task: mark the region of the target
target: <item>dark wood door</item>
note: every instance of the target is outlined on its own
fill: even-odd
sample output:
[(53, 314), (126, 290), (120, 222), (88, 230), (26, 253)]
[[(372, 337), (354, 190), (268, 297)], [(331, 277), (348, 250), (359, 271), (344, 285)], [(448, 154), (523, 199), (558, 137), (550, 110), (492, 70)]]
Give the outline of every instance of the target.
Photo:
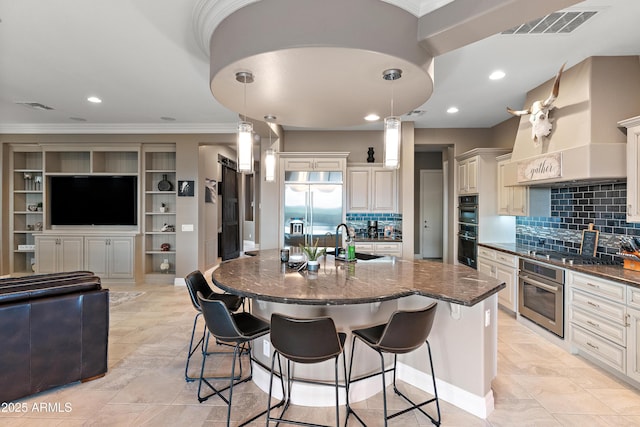
[(238, 173), (233, 169), (223, 165), (222, 172), (222, 222), (221, 245), (221, 257), (222, 261), (237, 258), (240, 252), (240, 240), (239, 235), (240, 229), (239, 224), (238, 177)]

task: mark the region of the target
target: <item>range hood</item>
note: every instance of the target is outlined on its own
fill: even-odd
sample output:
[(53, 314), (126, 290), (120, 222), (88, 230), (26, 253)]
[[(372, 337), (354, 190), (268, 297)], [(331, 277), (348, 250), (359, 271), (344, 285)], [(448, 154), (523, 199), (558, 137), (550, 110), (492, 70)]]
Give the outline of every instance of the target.
[[(521, 116), (510, 162), (505, 166), (503, 177), (505, 185), (548, 186), (560, 186), (580, 182), (595, 182), (626, 179), (626, 137), (623, 130), (619, 129), (617, 123), (626, 118), (640, 115), (640, 56), (626, 56), (622, 57), (591, 57), (565, 71), (561, 79), (559, 94), (550, 115), (553, 121), (553, 131), (537, 145), (533, 140), (528, 116)], [(551, 91), (554, 78), (527, 93), (525, 109), (535, 101), (545, 99)]]

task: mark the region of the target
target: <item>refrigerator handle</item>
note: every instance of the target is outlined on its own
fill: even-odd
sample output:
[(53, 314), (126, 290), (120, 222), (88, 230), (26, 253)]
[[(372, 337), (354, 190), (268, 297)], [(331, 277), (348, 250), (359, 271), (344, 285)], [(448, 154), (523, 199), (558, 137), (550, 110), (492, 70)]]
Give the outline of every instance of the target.
[(305, 247), (306, 246), (308, 246), (308, 233), (310, 225), (309, 218), (310, 208), (309, 210), (310, 202), (310, 189), (309, 191), (305, 191), (305, 206), (304, 229), (303, 239)]
[(309, 245), (313, 245), (313, 238), (314, 234), (313, 229), (314, 224), (313, 215), (314, 209), (313, 192), (311, 189), (309, 193), (310, 199), (309, 207), (310, 217), (309, 238), (310, 240)]

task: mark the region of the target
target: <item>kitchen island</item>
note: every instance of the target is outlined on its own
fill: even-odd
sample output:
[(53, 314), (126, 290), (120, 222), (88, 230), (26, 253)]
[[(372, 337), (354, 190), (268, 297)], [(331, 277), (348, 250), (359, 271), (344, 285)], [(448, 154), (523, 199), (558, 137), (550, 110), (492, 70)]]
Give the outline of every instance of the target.
[[(504, 288), (504, 283), (465, 266), (422, 260), (409, 261), (388, 257), (354, 263), (345, 263), (328, 256), (321, 260), (319, 272), (315, 273), (288, 268), (287, 263), (280, 263), (278, 250), (264, 250), (255, 256), (245, 257), (221, 264), (212, 274), (213, 281), (220, 289), (253, 299), (252, 313), (268, 320), (273, 312), (302, 317), (331, 316), (339, 329), (348, 333), (351, 329), (386, 322), (394, 310), (422, 308), (432, 301), (438, 301), (436, 319), (429, 340), (432, 347), (439, 397), (479, 417), (486, 417), (494, 409), (491, 382), (497, 372), (497, 292)], [(398, 379), (432, 393), (425, 347), (399, 358)], [(293, 403), (316, 406), (332, 405), (332, 390), (326, 391), (301, 383), (294, 386)], [(354, 364), (354, 377), (360, 377), (375, 370), (378, 363), (375, 353), (358, 346)], [(379, 377), (354, 383), (350, 391), (350, 401), (363, 400), (379, 392), (381, 385)], [(296, 367), (298, 375), (311, 379), (331, 378), (332, 366), (301, 366)], [(264, 366), (270, 366), (270, 344), (267, 337), (254, 345), (254, 358)], [(268, 389), (268, 373), (258, 365), (254, 373), (254, 382), (264, 390)], [(348, 358), (351, 352), (348, 345), (345, 350)]]

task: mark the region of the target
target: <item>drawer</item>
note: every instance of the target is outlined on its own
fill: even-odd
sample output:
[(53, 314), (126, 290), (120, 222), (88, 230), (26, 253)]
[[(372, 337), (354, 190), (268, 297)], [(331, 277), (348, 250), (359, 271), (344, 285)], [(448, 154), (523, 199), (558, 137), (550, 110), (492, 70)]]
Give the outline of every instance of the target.
[(623, 347), (608, 341), (586, 330), (574, 325), (571, 329), (570, 336), (571, 344), (578, 348), (580, 351), (585, 353), (604, 363), (618, 371), (626, 373), (626, 349)]
[(572, 306), (580, 308), (593, 316), (599, 316), (621, 325), (626, 325), (626, 306), (603, 299), (578, 289), (570, 288), (570, 295)]
[(626, 297), (625, 285), (590, 276), (577, 273), (572, 274), (571, 286), (583, 289), (589, 292), (602, 297), (611, 299), (618, 302), (624, 303), (626, 300), (625, 295)]
[(517, 268), (518, 266), (518, 258), (517, 256), (501, 252), (496, 252), (496, 258), (495, 258), (498, 263), (511, 267)]
[(402, 248), (401, 244), (397, 243), (376, 243), (375, 246), (375, 253), (379, 255), (402, 255)]
[(640, 288), (637, 288), (631, 285), (627, 286), (627, 303), (629, 307), (633, 307), (639, 309), (640, 309)]
[(355, 248), (357, 252), (361, 252), (373, 254), (374, 252), (374, 244), (372, 243), (355, 243)]
[(478, 255), (479, 257), (483, 257), (491, 260), (495, 260), (497, 255), (497, 252), (491, 249), (486, 248), (482, 247), (478, 247)]
[(612, 322), (605, 319), (599, 318), (586, 311), (576, 306), (570, 306), (569, 315), (570, 320), (574, 325), (578, 325), (600, 336), (610, 340), (617, 344), (626, 347), (626, 325)]

